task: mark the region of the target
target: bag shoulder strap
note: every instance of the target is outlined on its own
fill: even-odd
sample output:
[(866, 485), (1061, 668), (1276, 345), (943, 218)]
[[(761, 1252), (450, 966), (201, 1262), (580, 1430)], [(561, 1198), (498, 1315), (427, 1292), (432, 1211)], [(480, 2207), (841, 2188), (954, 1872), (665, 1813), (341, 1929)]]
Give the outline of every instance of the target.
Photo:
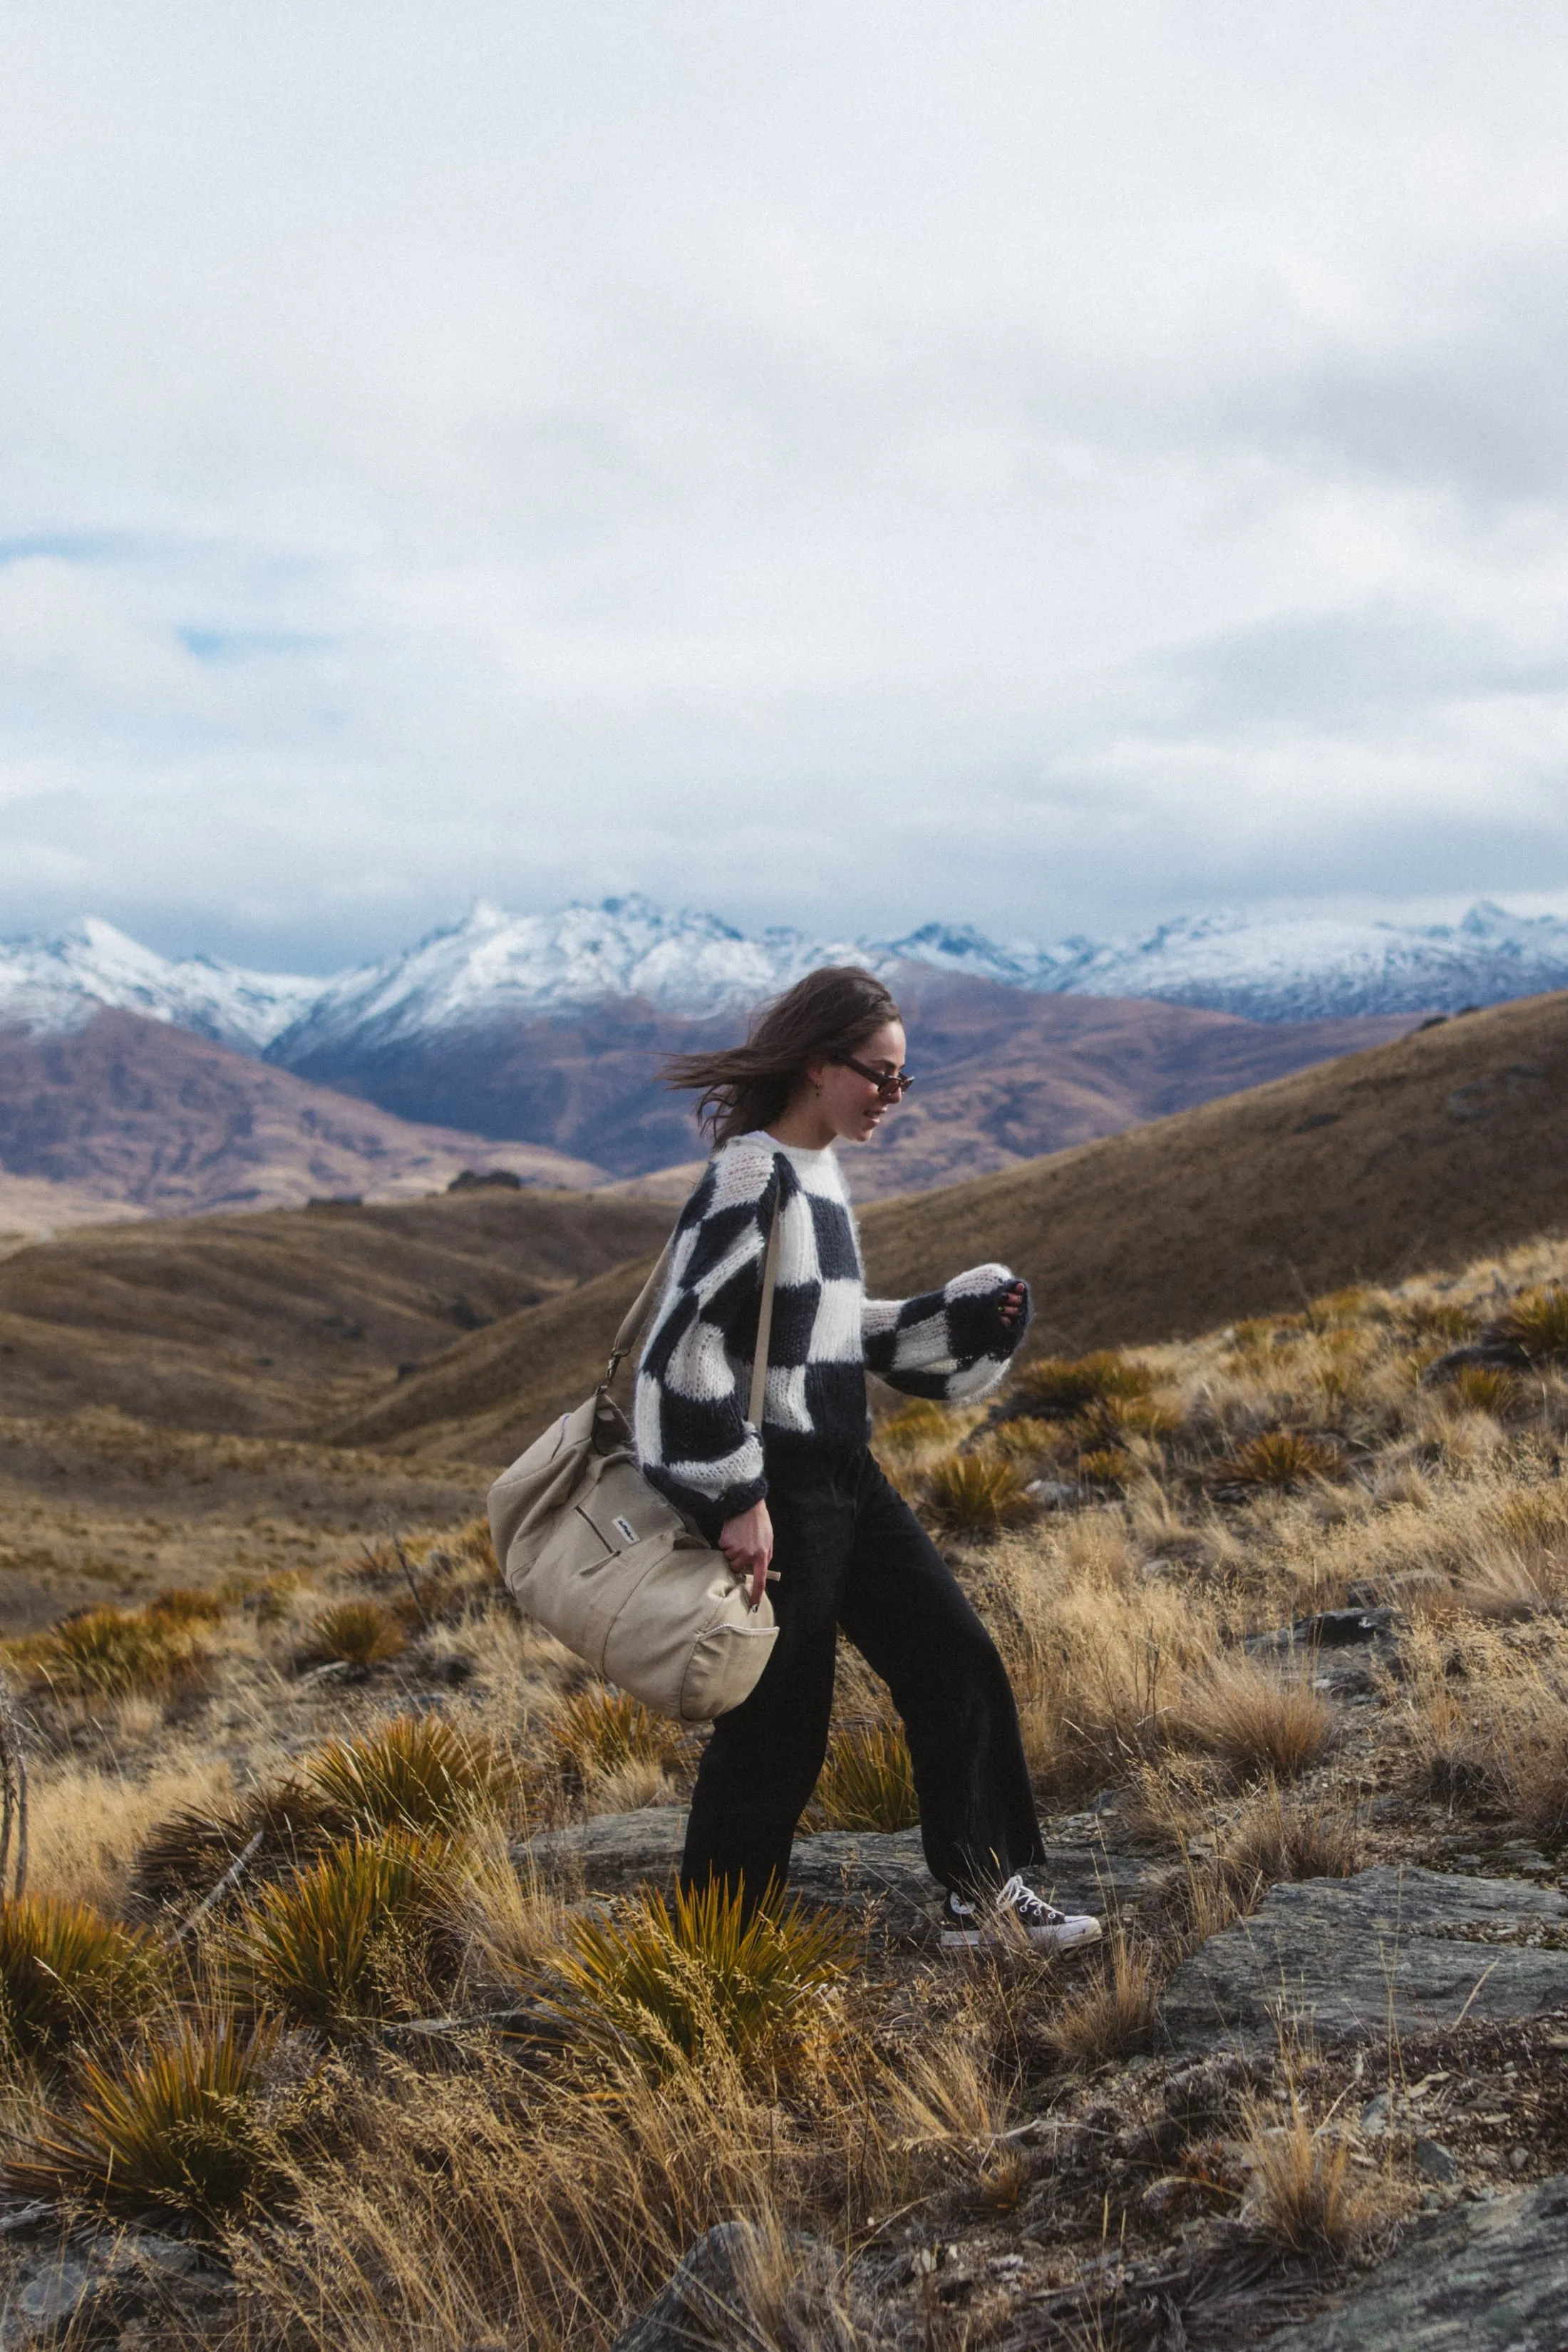
[[(780, 1206), (775, 1203), (763, 1265), (763, 1287), (755, 1352), (752, 1368), (748, 1419), (752, 1426), (760, 1428), (764, 1400), (779, 1244)], [(665, 1246), (619, 1327), (612, 1346), (603, 1386), (608, 1390), (657, 1300), (668, 1269), (673, 1249), (673, 1238)]]

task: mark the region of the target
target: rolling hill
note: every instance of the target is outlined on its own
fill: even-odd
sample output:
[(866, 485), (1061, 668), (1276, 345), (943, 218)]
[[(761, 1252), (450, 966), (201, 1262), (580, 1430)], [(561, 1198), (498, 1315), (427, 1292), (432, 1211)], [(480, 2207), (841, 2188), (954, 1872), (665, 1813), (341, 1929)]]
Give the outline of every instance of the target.
[[(1190, 1335), (1244, 1315), (1288, 1309), (1305, 1297), (1360, 1278), (1395, 1281), (1421, 1268), (1442, 1268), (1568, 1223), (1568, 996), (1557, 993), (1445, 1022), (1394, 1043), (1000, 1173), (868, 1208), (861, 1221), (872, 1289), (902, 1296), (982, 1257), (1001, 1256), (1029, 1276), (1036, 1297), (1035, 1350), (1068, 1350)], [(500, 1463), (595, 1379), (613, 1329), (645, 1267), (612, 1270), (566, 1298), (552, 1299), (458, 1342), (400, 1387), (366, 1399), (331, 1426), (339, 1441)]]
[(515, 1314), (657, 1245), (668, 1224), (666, 1208), (586, 1194), (486, 1187), (384, 1206), (351, 1205), (79, 1229), (0, 1259), (0, 1399), (6, 1412), (47, 1417), (102, 1405), (174, 1428), (317, 1438), (321, 1423), (373, 1386), (442, 1349), (456, 1334)]
[(105, 1217), (162, 1217), (301, 1203), (312, 1195), (373, 1192), (387, 1199), (437, 1191), (466, 1166), (509, 1168), (531, 1183), (592, 1185), (602, 1171), (546, 1148), (414, 1124), (357, 1098), (347, 1097), (172, 1024), (123, 1011), (99, 1011), (66, 1028), (0, 1027), (0, 1225), (27, 1229)]

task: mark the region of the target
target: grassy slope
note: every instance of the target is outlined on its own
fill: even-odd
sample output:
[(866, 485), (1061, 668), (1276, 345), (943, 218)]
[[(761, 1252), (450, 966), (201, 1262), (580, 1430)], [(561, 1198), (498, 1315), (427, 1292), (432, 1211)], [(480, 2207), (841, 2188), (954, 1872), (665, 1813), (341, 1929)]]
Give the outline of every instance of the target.
[(664, 1233), (666, 1210), (574, 1193), (489, 1189), (394, 1205), (285, 1212), (79, 1230), (0, 1261), (0, 1374), (8, 1412), (46, 1415), (105, 1404), (173, 1427), (316, 1436), (322, 1413), (341, 1407), (367, 1380), (394, 1376), (398, 1364), (435, 1354), (469, 1318), (506, 1317), (645, 1250)]
[[(1568, 994), (1498, 1007), (1111, 1138), (946, 1190), (873, 1206), (862, 1218), (871, 1286), (880, 1295), (907, 1295), (972, 1262), (999, 1256), (1026, 1273), (1036, 1288), (1036, 1348), (1069, 1349), (1192, 1334), (1240, 1316), (1290, 1308), (1309, 1295), (1359, 1278), (1392, 1281), (1423, 1267), (1443, 1268), (1558, 1226), (1568, 1205)], [(417, 1376), (350, 1411), (331, 1432), (346, 1441), (502, 1462), (546, 1419), (586, 1392), (647, 1261), (459, 1341)]]

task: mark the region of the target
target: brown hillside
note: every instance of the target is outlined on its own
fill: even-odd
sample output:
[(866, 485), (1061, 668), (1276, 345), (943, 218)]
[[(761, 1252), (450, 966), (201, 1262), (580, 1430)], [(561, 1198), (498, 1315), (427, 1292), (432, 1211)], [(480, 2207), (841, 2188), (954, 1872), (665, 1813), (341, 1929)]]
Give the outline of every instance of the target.
[[(1192, 1334), (1244, 1315), (1292, 1307), (1307, 1296), (1363, 1277), (1387, 1281), (1506, 1246), (1568, 1221), (1568, 994), (1497, 1007), (1131, 1131), (964, 1184), (868, 1208), (861, 1220), (873, 1289), (904, 1296), (971, 1262), (998, 1255), (1027, 1274), (1036, 1291), (1035, 1348), (1070, 1349)], [(547, 1417), (586, 1391), (641, 1269), (623, 1268), (564, 1301), (554, 1300), (451, 1347), (421, 1374), (347, 1415), (332, 1433), (346, 1441), (500, 1461)]]
[(436, 1192), (463, 1167), (509, 1167), (531, 1182), (573, 1186), (595, 1182), (601, 1171), (590, 1164), (526, 1142), (489, 1142), (473, 1134), (416, 1125), (167, 1024), (106, 1010), (73, 1030), (39, 1034), (17, 1026), (0, 1028), (0, 1226), (59, 1225), (106, 1215), (169, 1216), (301, 1204), (313, 1195), (356, 1192), (389, 1199)]
[(570, 1192), (485, 1188), (416, 1202), (83, 1228), (0, 1259), (0, 1402), (8, 1412), (48, 1415), (103, 1405), (179, 1428), (315, 1436), (322, 1412), (340, 1411), (364, 1384), (438, 1352), (458, 1332), (510, 1316), (661, 1241), (669, 1213), (659, 1206)]

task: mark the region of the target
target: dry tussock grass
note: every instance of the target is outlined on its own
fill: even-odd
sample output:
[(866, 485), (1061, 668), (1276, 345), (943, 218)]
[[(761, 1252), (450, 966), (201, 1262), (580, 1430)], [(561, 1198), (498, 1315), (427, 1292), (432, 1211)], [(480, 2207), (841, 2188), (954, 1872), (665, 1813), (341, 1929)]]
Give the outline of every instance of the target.
[[(1007, 1656), (1041, 1798), (1067, 1808), (1113, 1786), (1133, 1828), (1176, 1855), (1165, 1906), (1069, 1965), (1006, 1951), (945, 1975), (906, 1955), (856, 1967), (708, 1943), (650, 1897), (581, 1913), (516, 1868), (507, 1840), (521, 1825), (683, 1795), (696, 1743), (589, 1685), (568, 1655), (500, 1601), (482, 1522), (405, 1538), (355, 1549), (337, 1571), (237, 1583), (221, 1619), (176, 1599), (145, 1616), (209, 1651), (208, 1685), (39, 1699), (34, 1884), (115, 1911), (151, 1825), (205, 1806), (168, 1920), (181, 1921), (287, 1777), (339, 1809), (286, 1853), (279, 1843), (182, 1948), (184, 2051), (167, 1992), (150, 2023), (116, 2025), (93, 2084), (16, 2065), (0, 2087), (0, 2123), (77, 2154), (79, 2189), (102, 2200), (104, 2116), (128, 2117), (117, 2172), (225, 2235), (243, 2287), (235, 2352), (580, 2340), (596, 2352), (711, 2222), (740, 2218), (742, 2294), (755, 2342), (795, 2352), (858, 2340), (840, 2256), (876, 2215), (912, 2210), (944, 2231), (1007, 2214), (1033, 2177), (1016, 2121), (1062, 2095), (1121, 2096), (1120, 2062), (1152, 2032), (1162, 1977), (1194, 1939), (1251, 1908), (1278, 1880), (1354, 1871), (1370, 1850), (1358, 1792), (1377, 1784), (1556, 1843), (1568, 1818), (1568, 1494), (1560, 1469), (1568, 1388), (1555, 1370), (1437, 1389), (1420, 1381), (1435, 1356), (1496, 1314), (1510, 1287), (1548, 1288), (1568, 1270), (1568, 1250), (1542, 1248), (1436, 1287), (1347, 1293), (1244, 1331), (1051, 1369), (1002, 1411), (904, 1408), (878, 1440), (904, 1491), (926, 1498), (946, 1463), (1073, 1479), (1100, 1454), (1120, 1459), (1078, 1507), (953, 1543), (959, 1568)], [(1344, 2135), (1293, 2092), (1247, 2119), (1249, 2219), (1311, 2258), (1364, 2244), (1387, 2200)], [(1240, 1638), (1372, 1590), (1410, 1615), (1399, 1673), (1334, 1746), (1335, 1712), (1305, 1678), (1247, 1658)], [(836, 1719), (839, 1818), (908, 1818), (907, 1768), (879, 1685), (847, 1651)], [(405, 1643), (355, 1682), (300, 1683), (292, 1668), (308, 1629), (343, 1607), (370, 1611)], [(1337, 1471), (1217, 1496), (1218, 1469), (1272, 1432), (1331, 1454)], [(231, 2009), (245, 2037), (262, 2011), (314, 2020), (227, 2088), (212, 2032)], [(415, 1706), (499, 1764), (493, 1792), (451, 1804), (450, 1741), (395, 1729)], [(504, 2005), (510, 2047), (472, 2021), (417, 2061), (406, 2020)], [(169, 2117), (190, 2122), (209, 2171), (172, 2184), (156, 2168)], [(793, 2233), (806, 2229), (825, 2251), (803, 2267)]]

